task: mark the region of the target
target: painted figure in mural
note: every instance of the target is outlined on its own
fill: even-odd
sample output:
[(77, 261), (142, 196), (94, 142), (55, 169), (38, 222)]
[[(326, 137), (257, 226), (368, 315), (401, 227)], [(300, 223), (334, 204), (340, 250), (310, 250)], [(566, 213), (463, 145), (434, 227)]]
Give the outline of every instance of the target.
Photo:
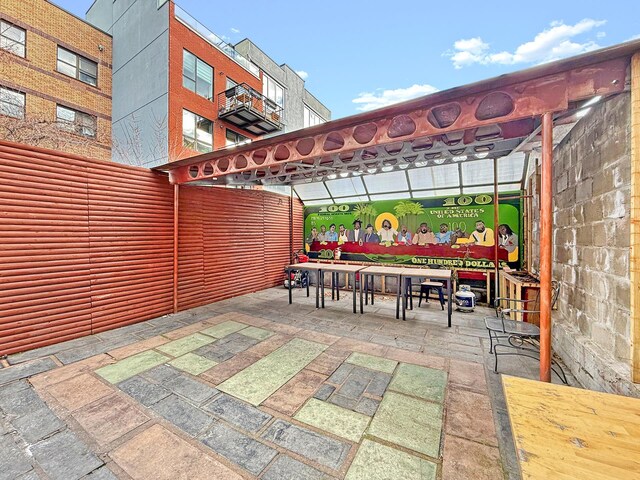
[(414, 245), (418, 245), (422, 246), (436, 243), (436, 238), (433, 232), (427, 224), (423, 222), (420, 225), (418, 230), (413, 238), (412, 243)]
[(451, 238), (452, 232), (448, 230), (448, 226), (445, 222), (440, 225), (439, 233), (438, 231), (435, 235), (438, 244), (448, 244), (451, 242)]
[(325, 242), (329, 241), (327, 239), (328, 232), (326, 230), (326, 226), (321, 224), (320, 231), (318, 234), (317, 239), (320, 242)]
[(401, 230), (398, 234), (397, 239), (397, 243), (405, 245), (411, 245), (411, 241), (412, 237), (410, 232), (408, 230), (406, 225), (402, 225)]
[(476, 223), (476, 230), (471, 234), (469, 243), (482, 246), (494, 246), (495, 242), (494, 233), (492, 229), (486, 227), (482, 220), (478, 220)]
[(366, 243), (378, 243), (380, 242), (380, 238), (377, 234), (373, 232), (373, 226), (372, 224), (368, 224), (366, 228), (366, 232), (365, 232), (363, 241)]
[(363, 237), (362, 224), (361, 220), (357, 219), (353, 223), (353, 230), (347, 231), (347, 237), (349, 242), (361, 242)]
[(382, 229), (379, 231), (377, 233), (381, 242), (394, 242), (394, 238), (399, 233), (394, 229), (393, 229), (390, 221), (386, 219), (382, 223)]
[(310, 245), (311, 244), (315, 241), (318, 241), (318, 232), (316, 227), (314, 227), (311, 229), (311, 233), (309, 235), (306, 240), (306, 243)]
[(518, 238), (511, 228), (506, 224), (502, 224), (498, 226), (499, 240), (499, 248), (507, 249), (508, 255), (508, 264), (517, 263), (518, 259)]
[(348, 241), (348, 238), (347, 231), (345, 228), (344, 224), (340, 224), (339, 226), (338, 237), (338, 242), (340, 243), (344, 243)]
[(451, 244), (464, 244), (472, 242), (472, 241), (473, 240), (469, 239), (469, 236), (466, 232), (459, 228), (458, 228), (452, 233), (451, 238)]
[(328, 233), (327, 231), (326, 237), (328, 242), (337, 242), (338, 240), (338, 234), (336, 230), (336, 225), (331, 223), (330, 228)]

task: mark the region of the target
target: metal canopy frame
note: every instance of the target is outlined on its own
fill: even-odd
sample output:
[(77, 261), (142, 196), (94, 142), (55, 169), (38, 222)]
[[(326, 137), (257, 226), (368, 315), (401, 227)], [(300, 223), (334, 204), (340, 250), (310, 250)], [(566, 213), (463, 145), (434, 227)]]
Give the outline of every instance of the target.
[[(540, 380), (550, 382), (551, 334), (551, 292), (553, 221), (552, 202), (554, 124), (576, 121), (574, 113), (595, 97), (604, 97), (620, 93), (629, 87), (629, 68), (631, 56), (640, 50), (640, 40), (638, 40), (477, 83), (440, 92), (411, 101), (255, 142), (249, 145), (214, 152), (160, 166), (156, 170), (168, 172), (171, 183), (178, 185), (207, 180), (213, 183), (249, 183), (291, 185), (320, 182), (325, 186), (329, 176), (374, 174), (386, 168), (390, 171), (404, 170), (409, 186), (408, 169), (457, 163), (460, 185), (463, 189), (461, 163), (480, 158), (494, 158), (494, 203), (498, 203), (497, 160), (514, 152), (531, 150), (539, 137), (541, 148), (540, 238)], [(366, 195), (371, 198), (364, 182)]]

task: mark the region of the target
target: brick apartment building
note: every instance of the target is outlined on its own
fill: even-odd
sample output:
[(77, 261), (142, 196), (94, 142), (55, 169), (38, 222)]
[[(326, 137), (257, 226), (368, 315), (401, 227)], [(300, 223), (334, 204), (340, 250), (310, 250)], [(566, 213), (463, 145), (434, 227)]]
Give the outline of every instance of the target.
[(330, 111), (304, 89), (304, 81), (286, 65), (278, 66), (261, 51), (256, 61), (225, 42), (170, 0), (96, 0), (86, 14), (87, 21), (112, 35), (114, 48), (113, 69), (113, 161), (152, 167), (174, 160), (248, 141), (267, 135), (278, 134), (312, 124), (304, 121), (304, 104), (316, 114), (315, 123), (330, 120)]
[(47, 147), (101, 159), (111, 159), (112, 40), (110, 35), (45, 0), (1, 0), (0, 5), (0, 138)]

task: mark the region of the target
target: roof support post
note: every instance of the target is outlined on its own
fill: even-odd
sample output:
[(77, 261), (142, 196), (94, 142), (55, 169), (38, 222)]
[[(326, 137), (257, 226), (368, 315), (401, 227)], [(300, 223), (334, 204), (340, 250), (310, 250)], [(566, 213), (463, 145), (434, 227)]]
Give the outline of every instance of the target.
[(552, 113), (548, 112), (542, 115), (542, 156), (540, 204), (541, 208), (540, 219), (540, 381), (551, 382), (551, 299), (553, 232), (552, 212), (553, 150), (553, 118)]
[(179, 185), (174, 183), (174, 215), (173, 219), (174, 223), (173, 242), (173, 313), (178, 313), (178, 249), (179, 235), (178, 237), (179, 229)]
[(631, 373), (633, 382), (640, 383), (640, 52), (632, 55), (631, 64), (631, 207), (630, 230), (631, 234), (630, 243), (630, 265), (631, 295), (630, 299), (631, 349)]
[[(499, 276), (499, 241), (500, 237), (499, 230), (499, 201), (498, 178), (498, 159), (494, 157), (493, 161), (494, 183), (494, 257), (495, 266), (494, 289), (494, 298), (505, 292), (498, 292)], [(489, 297), (486, 301), (490, 301)], [(490, 285), (490, 279), (488, 284)]]

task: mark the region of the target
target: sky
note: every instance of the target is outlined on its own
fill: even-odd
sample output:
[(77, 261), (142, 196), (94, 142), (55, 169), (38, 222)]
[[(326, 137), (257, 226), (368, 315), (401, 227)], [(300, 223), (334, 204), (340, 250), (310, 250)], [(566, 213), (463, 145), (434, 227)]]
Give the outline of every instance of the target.
[[(179, 0), (178, 4), (212, 31), (232, 44), (248, 37), (279, 64), (286, 63), (305, 79), (306, 88), (331, 110), (333, 120), (424, 95), (623, 42), (640, 37), (640, 25), (637, 0), (621, 0), (611, 3), (601, 0), (540, 0), (532, 2), (494, 0), (481, 3), (469, 0), (447, 1), (416, 0), (398, 1), (324, 0), (320, 2), (304, 2), (300, 0), (243, 1)], [(52, 0), (58, 5), (83, 18), (93, 0)]]

